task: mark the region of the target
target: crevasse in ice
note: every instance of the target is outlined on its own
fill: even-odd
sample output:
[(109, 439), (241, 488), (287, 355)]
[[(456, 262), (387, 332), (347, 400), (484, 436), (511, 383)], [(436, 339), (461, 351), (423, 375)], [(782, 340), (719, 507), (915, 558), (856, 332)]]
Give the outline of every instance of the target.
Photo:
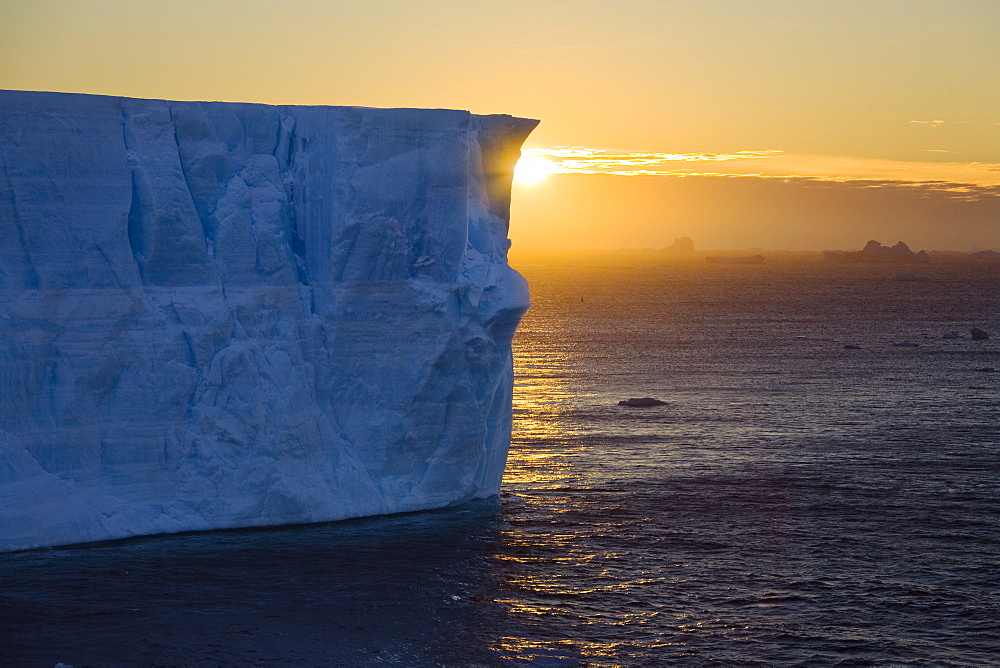
[(0, 551), (166, 532), (321, 521), (440, 507), (498, 493), (511, 432), (511, 337), (528, 304), (527, 285), (506, 262), (511, 175), (522, 142), (536, 121), (458, 111), (155, 101), (86, 95), (0, 91)]

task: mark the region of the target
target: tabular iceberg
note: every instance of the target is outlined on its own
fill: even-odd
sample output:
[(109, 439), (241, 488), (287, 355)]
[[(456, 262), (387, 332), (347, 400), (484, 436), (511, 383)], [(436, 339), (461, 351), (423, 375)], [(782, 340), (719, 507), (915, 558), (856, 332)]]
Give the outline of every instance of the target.
[(0, 551), (168, 532), (312, 522), (440, 507), (498, 493), (510, 437), (513, 333), (528, 304), (527, 284), (506, 262), (511, 177), (521, 144), (537, 121), (459, 111), (178, 102), (67, 94), (0, 91)]

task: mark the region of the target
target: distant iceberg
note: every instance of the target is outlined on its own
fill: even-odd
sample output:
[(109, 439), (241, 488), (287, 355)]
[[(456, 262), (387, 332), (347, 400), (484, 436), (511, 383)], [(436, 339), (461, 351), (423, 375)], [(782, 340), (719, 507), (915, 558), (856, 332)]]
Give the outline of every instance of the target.
[(661, 249), (661, 252), (669, 254), (689, 254), (694, 252), (695, 248), (693, 240), (685, 236), (680, 237), (676, 237), (672, 244)]
[(870, 240), (861, 251), (824, 251), (824, 260), (834, 262), (856, 262), (869, 263), (892, 262), (927, 262), (930, 258), (926, 251), (913, 252), (904, 242), (900, 241), (892, 247), (887, 247), (874, 240)]
[(510, 183), (521, 143), (538, 122), (501, 115), (479, 116), (464, 111), (177, 102), (66, 94), (1, 91), (0, 104), (0, 551), (166, 532), (309, 522), (436, 508), (498, 493), (510, 436), (512, 379), (511, 338), (529, 303), (526, 283), (507, 263)]

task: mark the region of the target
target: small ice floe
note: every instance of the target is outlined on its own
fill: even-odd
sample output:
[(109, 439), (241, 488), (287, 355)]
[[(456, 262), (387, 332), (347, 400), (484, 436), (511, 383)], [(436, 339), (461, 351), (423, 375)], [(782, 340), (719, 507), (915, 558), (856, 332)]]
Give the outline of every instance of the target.
[(860, 350), (862, 349), (860, 345), (854, 344), (847, 344), (842, 347), (847, 350)]
[(896, 275), (892, 277), (892, 280), (897, 281), (909, 281), (922, 282), (930, 280), (926, 275), (923, 275), (910, 272), (904, 272)]
[(632, 398), (625, 400), (619, 401), (617, 405), (631, 407), (649, 407), (666, 405), (666, 402), (653, 398), (646, 397), (642, 398)]
[(892, 344), (893, 347), (908, 348), (914, 348), (919, 347), (919, 344), (909, 341), (903, 341), (897, 342)]
[(989, 339), (989, 333), (985, 330), (978, 327), (972, 327), (970, 331), (971, 338), (974, 340), (984, 340)]
[(959, 331), (951, 330), (944, 333), (942, 338), (952, 340), (962, 339), (965, 337)]

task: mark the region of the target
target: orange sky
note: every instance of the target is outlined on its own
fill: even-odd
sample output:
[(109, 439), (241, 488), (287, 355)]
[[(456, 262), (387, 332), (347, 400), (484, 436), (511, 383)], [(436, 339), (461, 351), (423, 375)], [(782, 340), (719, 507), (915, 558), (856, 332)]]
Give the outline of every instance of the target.
[(542, 119), (526, 151), (558, 172), (536, 186), (516, 185), (511, 236), (520, 247), (660, 247), (685, 234), (703, 248), (857, 248), (871, 237), (890, 244), (902, 238), (914, 248), (1000, 248), (1000, 29), (1000, 3), (993, 0), (732, 0), (504, 1), (452, 0), (341, 2), (326, 0), (174, 0), (168, 3), (115, 0), (4, 0), (0, 5), (0, 88), (65, 91), (176, 99), (204, 99), (291, 104), (445, 107)]

